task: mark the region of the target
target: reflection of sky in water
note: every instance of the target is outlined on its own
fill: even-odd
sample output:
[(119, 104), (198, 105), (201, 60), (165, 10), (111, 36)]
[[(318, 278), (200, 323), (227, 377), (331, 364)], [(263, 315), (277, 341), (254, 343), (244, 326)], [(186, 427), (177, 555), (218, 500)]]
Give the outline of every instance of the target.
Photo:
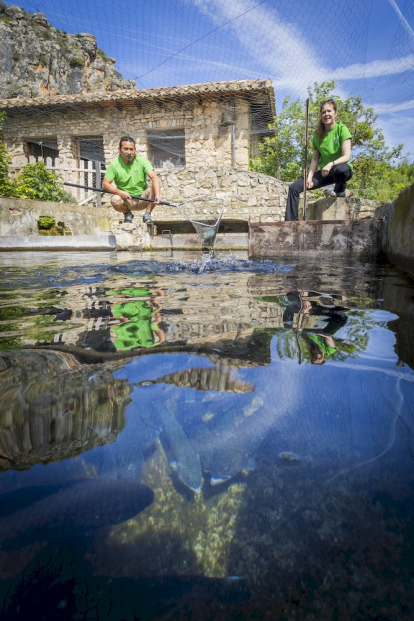
[[(7, 470), (0, 475), (1, 494), (35, 485), (61, 485), (85, 479), (125, 482), (125, 490), (137, 481), (155, 491), (153, 503), (143, 502), (135, 519), (120, 525), (114, 517), (106, 532), (98, 532), (92, 566), (104, 576), (200, 576), (228, 581), (203, 587), (216, 595), (234, 580), (247, 580), (251, 602), (233, 610), (252, 618), (265, 610), (288, 611), (287, 618), (333, 618), (384, 610), (394, 618), (410, 618), (383, 593), (398, 591), (407, 595), (412, 566), (405, 552), (412, 544), (413, 421), (414, 375), (412, 368), (412, 284), (409, 278), (385, 266), (328, 264), (282, 265), (272, 262), (255, 263), (236, 256), (215, 259), (182, 254), (174, 261), (164, 255), (158, 263), (155, 257), (125, 262), (113, 257), (80, 268), (44, 263), (39, 267), (13, 267), (6, 261), (0, 310), (18, 304), (52, 304), (45, 294), (56, 287), (65, 292), (58, 305), (74, 311), (71, 320), (39, 325), (31, 317), (0, 322), (0, 345), (15, 337), (16, 353), (25, 344), (33, 346), (43, 333), (52, 340), (44, 347), (61, 352), (84, 352), (86, 358), (75, 371), (85, 384), (72, 388), (71, 399), (65, 394), (75, 374), (67, 368), (55, 387), (67, 408), (60, 418), (76, 422), (79, 435), (76, 451), (59, 456), (47, 445), (48, 464), (39, 463), (26, 470)], [(109, 349), (98, 365), (85, 363), (94, 351), (81, 346), (84, 332), (93, 329), (82, 314), (92, 298), (82, 297), (89, 286), (111, 290), (146, 282), (160, 304), (167, 340), (144, 355), (117, 360)], [(31, 406), (32, 426), (44, 430), (46, 440), (48, 417), (58, 410), (45, 387), (42, 399), (35, 391), (36, 367), (30, 377), (19, 380), (18, 393)], [(311, 364), (312, 333), (334, 339), (323, 364)], [(20, 434), (18, 421), (3, 419), (0, 433)], [(49, 492), (55, 517), (60, 515), (55, 488)], [(110, 484), (101, 490), (110, 508)], [(14, 392), (8, 392), (6, 405), (13, 410)], [(88, 419), (89, 408), (95, 408), (101, 418)], [(66, 503), (74, 492), (67, 488), (61, 496)], [(123, 505), (122, 519), (130, 516), (131, 506)], [(384, 572), (384, 556), (389, 566), (401, 573)], [(354, 592), (361, 592), (364, 600), (355, 601)], [(40, 292), (28, 287), (31, 279)], [(51, 326), (60, 339), (48, 334)], [(60, 432), (72, 429), (66, 422)]]

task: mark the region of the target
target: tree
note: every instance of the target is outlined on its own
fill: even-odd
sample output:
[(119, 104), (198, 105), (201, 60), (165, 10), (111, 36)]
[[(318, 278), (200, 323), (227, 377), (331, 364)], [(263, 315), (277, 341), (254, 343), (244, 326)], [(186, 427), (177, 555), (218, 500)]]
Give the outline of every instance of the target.
[[(352, 161), (354, 169), (354, 177), (348, 185), (355, 188), (360, 195), (366, 193), (375, 194), (375, 183), (390, 167), (392, 162), (400, 158), (403, 145), (393, 148), (387, 148), (381, 129), (376, 126), (377, 116), (372, 108), (363, 106), (361, 97), (357, 96), (342, 100), (335, 92), (335, 81), (330, 82), (314, 83), (313, 89), (308, 87), (308, 94), (310, 99), (309, 114), (309, 126), (308, 167), (312, 158), (313, 151), (311, 141), (313, 130), (318, 123), (320, 102), (332, 98), (336, 101), (338, 109), (338, 119), (348, 127), (352, 135)], [(303, 172), (303, 165), (305, 153), (305, 119), (304, 102), (289, 97), (284, 100), (282, 110), (269, 127), (275, 131), (273, 136), (265, 138), (259, 147), (261, 156), (251, 161), (251, 169), (279, 178), (285, 181), (295, 181)]]
[[(11, 164), (11, 158), (7, 150), (5, 143), (0, 138), (0, 196), (5, 196), (10, 197), (14, 196), (14, 185), (9, 176), (9, 168)], [(0, 136), (1, 136), (6, 115), (6, 111), (0, 111)]]

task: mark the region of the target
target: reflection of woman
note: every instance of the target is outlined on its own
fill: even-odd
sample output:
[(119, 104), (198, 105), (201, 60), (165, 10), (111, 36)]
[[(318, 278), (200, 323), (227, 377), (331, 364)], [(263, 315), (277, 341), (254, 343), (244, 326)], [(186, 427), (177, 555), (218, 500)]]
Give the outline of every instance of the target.
[[(320, 120), (312, 140), (314, 152), (307, 179), (307, 189), (317, 189), (329, 185), (335, 184), (334, 191), (337, 197), (345, 197), (346, 183), (352, 176), (353, 172), (350, 164), (351, 150), (351, 135), (346, 125), (336, 121), (337, 113), (337, 107), (334, 99), (329, 99), (321, 103), (320, 112)], [(285, 221), (298, 221), (298, 210), (300, 193), (303, 192), (303, 177), (289, 186), (289, 189), (285, 217)], [(319, 165), (320, 170), (316, 171)]]
[(310, 350), (310, 358), (312, 364), (323, 364), (328, 356), (332, 355), (336, 350), (336, 346), (334, 340), (331, 335), (308, 333), (301, 333), (307, 342)]

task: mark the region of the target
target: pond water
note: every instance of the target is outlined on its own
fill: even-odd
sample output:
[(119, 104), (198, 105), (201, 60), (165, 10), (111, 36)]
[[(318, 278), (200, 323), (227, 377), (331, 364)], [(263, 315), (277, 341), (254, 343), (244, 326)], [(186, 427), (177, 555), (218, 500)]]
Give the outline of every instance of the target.
[(414, 555), (414, 442), (414, 282), (410, 276), (387, 264), (365, 263), (347, 259), (272, 261), (251, 261), (243, 254), (162, 254), (22, 255), (1, 256), (0, 314), (0, 609), (7, 619), (30, 617), (35, 606), (38, 619), (307, 619), (412, 619)]

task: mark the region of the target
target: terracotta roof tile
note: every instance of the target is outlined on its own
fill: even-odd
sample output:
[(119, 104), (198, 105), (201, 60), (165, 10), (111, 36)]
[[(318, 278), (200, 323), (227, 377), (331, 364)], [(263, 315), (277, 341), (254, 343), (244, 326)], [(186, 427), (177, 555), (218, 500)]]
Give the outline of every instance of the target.
[(213, 95), (217, 93), (229, 93), (261, 91), (268, 91), (271, 99), (274, 99), (272, 84), (268, 78), (261, 80), (251, 80), (216, 82), (162, 88), (121, 90), (110, 92), (99, 92), (39, 97), (27, 99), (6, 99), (0, 100), (0, 109), (8, 110), (58, 107), (79, 104), (89, 104), (111, 102), (163, 99), (178, 97)]

